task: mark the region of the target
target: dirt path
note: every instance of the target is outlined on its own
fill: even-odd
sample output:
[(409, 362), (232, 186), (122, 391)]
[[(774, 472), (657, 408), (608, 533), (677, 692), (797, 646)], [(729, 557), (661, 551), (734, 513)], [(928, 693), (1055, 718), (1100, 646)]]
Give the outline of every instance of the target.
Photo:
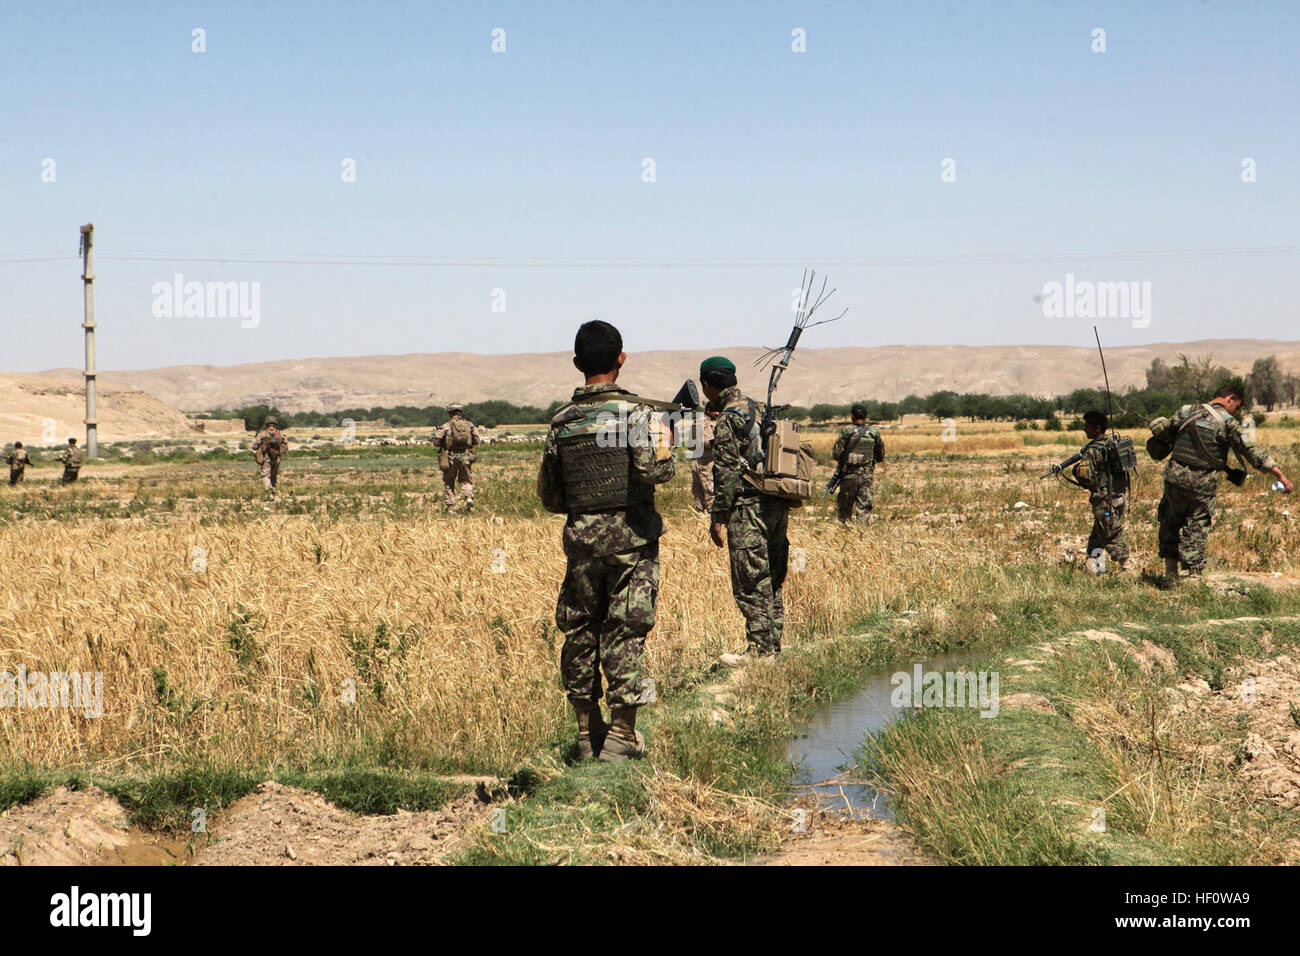
[(479, 828), (487, 824), (490, 808), (472, 793), (437, 810), (368, 816), (339, 809), (317, 794), (269, 781), (208, 820), (208, 831), (189, 840), (153, 833), (130, 824), (125, 810), (114, 797), (94, 786), (77, 792), (62, 788), (0, 814), (0, 865), (425, 865), (441, 863), (446, 856), (469, 845)]

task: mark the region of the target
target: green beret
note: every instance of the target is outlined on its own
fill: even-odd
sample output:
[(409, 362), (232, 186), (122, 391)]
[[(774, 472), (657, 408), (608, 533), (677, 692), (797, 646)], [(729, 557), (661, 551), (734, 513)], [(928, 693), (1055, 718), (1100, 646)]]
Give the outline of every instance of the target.
[(713, 356), (704, 360), (700, 366), (700, 373), (716, 370), (735, 373), (736, 367), (732, 361), (723, 356)]

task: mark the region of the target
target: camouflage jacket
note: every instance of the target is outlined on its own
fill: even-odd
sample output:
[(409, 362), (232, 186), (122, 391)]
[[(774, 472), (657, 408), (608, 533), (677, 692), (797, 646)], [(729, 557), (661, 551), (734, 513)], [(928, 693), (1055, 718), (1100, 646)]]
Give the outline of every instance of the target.
[(1075, 465), (1072, 473), (1076, 481), (1090, 493), (1090, 500), (1096, 503), (1111, 502), (1123, 496), (1127, 489), (1115, 486), (1110, 466), (1109, 442), (1107, 438), (1103, 437), (1089, 442), (1080, 452), (1084, 457)]
[[(568, 513), (563, 535), (564, 550), (567, 556), (601, 556), (631, 551), (656, 541), (664, 532), (662, 519), (652, 500), (627, 507), (589, 513), (569, 513), (557, 438), (562, 426), (559, 421), (563, 414), (562, 409), (548, 430), (538, 476), (537, 491), (544, 508), (555, 513)], [(571, 404), (598, 405), (598, 414), (609, 413), (612, 422), (625, 415), (628, 435), (642, 438), (627, 442), (633, 472), (640, 479), (653, 485), (669, 481), (675, 475), (675, 461), (671, 454), (671, 444), (664, 440), (661, 418), (649, 406), (629, 403), (620, 397), (632, 394), (614, 384), (582, 385), (573, 392)], [(656, 453), (661, 449), (667, 453), (665, 458)]]
[[(467, 454), (469, 449), (465, 449), (458, 452), (451, 451), (449, 445), (452, 420), (450, 419), (434, 431), (431, 441), (437, 447), (447, 449), (450, 454)], [(470, 448), (477, 445), (481, 442), (481, 436), (477, 425), (470, 421)]]
[[(1184, 424), (1207, 407), (1221, 425), (1220, 439), (1216, 442), (1205, 441), (1206, 449), (1213, 456), (1222, 455), (1223, 464), (1230, 465), (1228, 454), (1230, 450), (1256, 469), (1267, 472), (1276, 466), (1276, 461), (1264, 449), (1258, 448), (1237, 419), (1219, 404), (1206, 405), (1183, 405), (1157, 435), (1175, 446), (1175, 455), (1181, 430), (1190, 435), (1196, 424)], [(1165, 482), (1203, 495), (1212, 496), (1217, 492), (1219, 469), (1211, 467), (1202, 467), (1178, 461), (1171, 455), (1164, 472)]]
[(57, 456), (57, 460), (63, 464), (66, 469), (77, 470), (82, 466), (82, 453), (80, 448), (75, 446), (69, 446)]
[(30, 465), (30, 459), (25, 449), (11, 449), (5, 454), (5, 459), (9, 465), (11, 472), (22, 472), (29, 463)]
[(287, 450), (287, 438), (278, 429), (267, 427), (258, 432), (253, 443), (252, 448), (255, 458), (260, 463), (265, 457), (280, 458)]
[[(710, 519), (715, 523), (726, 523), (737, 502), (748, 500), (757, 501), (760, 495), (742, 480), (747, 468), (745, 455), (751, 444), (751, 436), (745, 432), (750, 401), (736, 385), (722, 391), (709, 406), (721, 412), (715, 424), (713, 447), (714, 459), (713, 473), (715, 494)], [(761, 417), (761, 406), (756, 410)]]
[(843, 477), (859, 473), (866, 475), (873, 474), (875, 464), (884, 461), (884, 445), (878, 429), (874, 426), (863, 425), (861, 440), (856, 440), (860, 429), (855, 425), (847, 425), (842, 428), (833, 447), (831, 455), (833, 461), (837, 464), (847, 448), (852, 448), (851, 457), (864, 456), (856, 465), (846, 460), (841, 473)]

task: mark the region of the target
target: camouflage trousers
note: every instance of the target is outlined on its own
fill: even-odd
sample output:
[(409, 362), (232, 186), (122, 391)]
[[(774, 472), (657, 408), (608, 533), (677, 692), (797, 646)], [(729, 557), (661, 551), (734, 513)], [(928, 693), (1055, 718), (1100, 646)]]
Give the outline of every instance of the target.
[(79, 468), (70, 468), (65, 466), (61, 479), (62, 483), (67, 484), (77, 482), (79, 475)]
[(442, 470), (442, 474), (444, 486), (444, 501), (445, 507), (450, 508), (455, 505), (457, 494), (456, 485), (459, 484), (468, 504), (472, 504), (474, 496), (474, 487), (471, 474), (471, 464), (465, 460), (452, 457), (447, 468)]
[(782, 499), (763, 495), (738, 497), (727, 523), (727, 537), (733, 595), (746, 623), (746, 636), (751, 648), (760, 653), (774, 653), (780, 650), (784, 621), (782, 590), (787, 571), (789, 548), (787, 534), (789, 503)]
[(1094, 521), (1087, 543), (1087, 552), (1089, 557), (1096, 557), (1098, 550), (1103, 551), (1116, 562), (1126, 561), (1129, 556), (1125, 522), (1126, 502), (1123, 494), (1110, 498), (1090, 498)]
[(24, 480), (24, 469), (11, 470), (9, 478), (10, 485), (16, 485)]
[(260, 475), (266, 490), (275, 490), (278, 486), (278, 472), (280, 461), (278, 458), (265, 457), (260, 465)]
[(570, 556), (556, 608), (556, 623), (565, 636), (561, 652), (561, 678), (569, 700), (578, 703), (598, 700), (602, 696), (601, 673), (605, 682), (605, 694), (611, 707), (635, 706), (642, 703), (642, 661), (645, 638), (655, 622), (659, 575), (659, 548), (658, 542), (631, 551), (596, 557)]
[(702, 465), (697, 461), (692, 463), (691, 471), (692, 477), (691, 493), (694, 506), (696, 510), (707, 514), (712, 508), (714, 493), (712, 462)]
[(1177, 558), (1185, 569), (1195, 571), (1203, 570), (1205, 562), (1208, 533), (1212, 525), (1215, 495), (1196, 492), (1167, 482), (1158, 509), (1159, 531), (1159, 556), (1163, 558)]
[(862, 525), (869, 523), (874, 503), (874, 474), (860, 472), (843, 478), (837, 492), (837, 510), (839, 522), (846, 524), (853, 520)]

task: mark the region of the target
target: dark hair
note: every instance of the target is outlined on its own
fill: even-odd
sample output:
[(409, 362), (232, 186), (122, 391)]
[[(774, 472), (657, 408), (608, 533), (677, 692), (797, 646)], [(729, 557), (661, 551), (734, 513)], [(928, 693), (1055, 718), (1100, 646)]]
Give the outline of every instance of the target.
[(614, 326), (601, 320), (592, 320), (581, 325), (575, 337), (574, 350), (577, 363), (584, 373), (591, 375), (605, 374), (613, 370), (623, 349), (621, 334)]
[(853, 404), (850, 410), (851, 419), (865, 419), (868, 417), (866, 405), (861, 404)]
[(708, 369), (700, 373), (701, 382), (705, 383), (719, 390), (723, 390), (734, 386), (738, 383), (735, 372), (719, 369)]
[(17, 441), (16, 443), (15, 441), (15, 448), (20, 448), (24, 447), (22, 442), (21, 441)]
[(1234, 398), (1244, 401), (1244, 389), (1238, 384), (1229, 382), (1220, 387), (1213, 397), (1218, 398)]
[(1083, 415), (1084, 423), (1105, 429), (1107, 427), (1108, 421), (1106, 414), (1097, 410), (1090, 410)]

